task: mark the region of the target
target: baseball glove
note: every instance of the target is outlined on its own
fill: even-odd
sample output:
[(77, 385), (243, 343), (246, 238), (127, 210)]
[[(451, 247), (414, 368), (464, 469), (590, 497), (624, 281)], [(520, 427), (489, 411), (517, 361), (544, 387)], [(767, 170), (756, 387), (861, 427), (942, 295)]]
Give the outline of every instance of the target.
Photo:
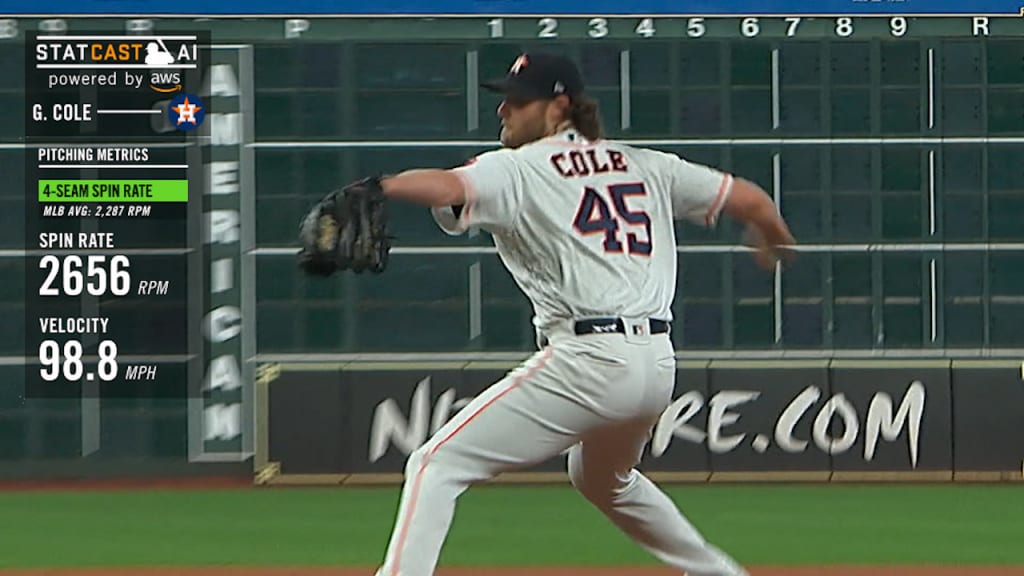
[(366, 270), (379, 274), (386, 269), (392, 239), (388, 233), (388, 220), (386, 200), (378, 177), (370, 177), (349, 184), (328, 194), (316, 204), (302, 220), (299, 227), (299, 238), (301, 247), (298, 257), (298, 265), (307, 275), (328, 277), (337, 271), (349, 269), (359, 274)]

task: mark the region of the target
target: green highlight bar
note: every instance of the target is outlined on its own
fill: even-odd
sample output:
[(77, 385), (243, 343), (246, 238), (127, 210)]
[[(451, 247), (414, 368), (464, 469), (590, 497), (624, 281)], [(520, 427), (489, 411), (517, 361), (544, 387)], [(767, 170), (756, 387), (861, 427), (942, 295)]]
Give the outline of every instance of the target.
[(149, 202), (188, 202), (188, 179), (168, 180), (38, 180), (38, 202), (110, 202), (114, 203)]

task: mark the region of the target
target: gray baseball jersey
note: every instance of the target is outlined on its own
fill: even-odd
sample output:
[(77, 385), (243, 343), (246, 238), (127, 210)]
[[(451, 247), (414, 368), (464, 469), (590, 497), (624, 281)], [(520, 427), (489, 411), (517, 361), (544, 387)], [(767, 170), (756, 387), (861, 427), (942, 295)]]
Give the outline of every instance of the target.
[(734, 177), (709, 167), (687, 161), (674, 154), (636, 147), (610, 140), (589, 142), (573, 129), (515, 149), (501, 149), (482, 154), (456, 171), (466, 183), (468, 201), (458, 214), (451, 207), (432, 210), (435, 220), (448, 234), (459, 234), (474, 226), (491, 232), (500, 257), (534, 307), (534, 322), (540, 330), (556, 320), (615, 316), (672, 320), (671, 307), (676, 287), (677, 270), (674, 219), (686, 219), (706, 227), (714, 224), (730, 191)]

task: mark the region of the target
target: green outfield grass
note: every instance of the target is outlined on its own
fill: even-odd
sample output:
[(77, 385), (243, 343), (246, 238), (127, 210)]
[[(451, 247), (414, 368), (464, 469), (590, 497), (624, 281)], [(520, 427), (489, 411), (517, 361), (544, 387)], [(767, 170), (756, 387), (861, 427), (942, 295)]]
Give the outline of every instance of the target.
[[(375, 565), (383, 555), (397, 504), (398, 488), (255, 489), (183, 491), (0, 492), (0, 567), (236, 564), (259, 565)], [(1024, 487), (1001, 486), (669, 486), (670, 495), (708, 537), (747, 564), (928, 563), (1024, 564)], [(441, 562), (449, 564), (563, 564), (584, 565), (643, 564), (653, 562), (571, 489), (559, 487), (485, 487), (472, 488), (463, 498)]]

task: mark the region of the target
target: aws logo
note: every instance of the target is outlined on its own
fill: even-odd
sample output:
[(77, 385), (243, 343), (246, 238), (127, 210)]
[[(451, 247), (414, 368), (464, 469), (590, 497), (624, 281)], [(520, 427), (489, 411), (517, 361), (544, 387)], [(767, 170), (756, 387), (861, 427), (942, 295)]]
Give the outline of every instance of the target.
[(152, 72), (150, 76), (150, 87), (153, 91), (163, 93), (172, 93), (180, 91), (182, 88), (180, 72), (175, 71), (173, 72)]

